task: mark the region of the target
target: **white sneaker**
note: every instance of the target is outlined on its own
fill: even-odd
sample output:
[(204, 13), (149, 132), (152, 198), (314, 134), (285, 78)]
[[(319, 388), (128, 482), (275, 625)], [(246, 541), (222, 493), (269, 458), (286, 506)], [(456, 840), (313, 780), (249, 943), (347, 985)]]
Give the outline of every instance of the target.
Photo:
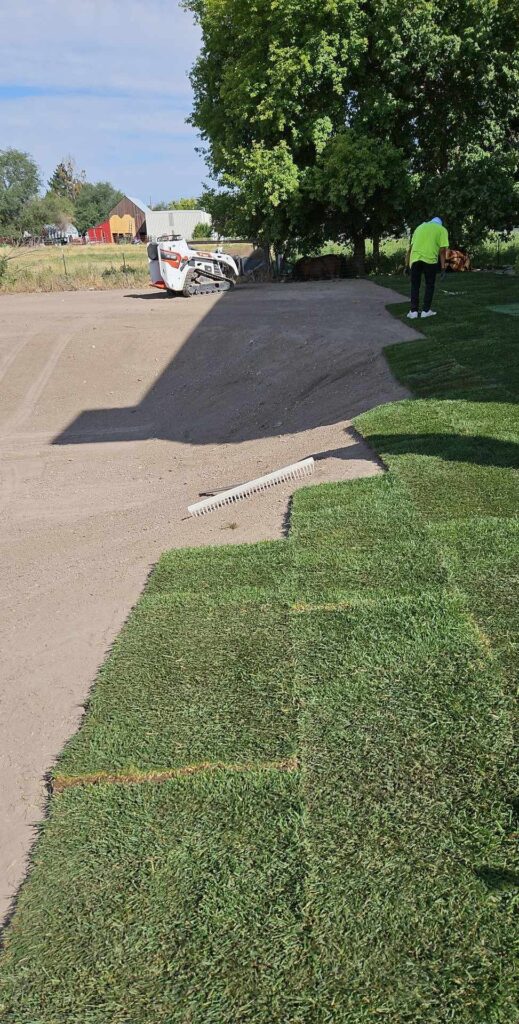
[(407, 318), (410, 319), (414, 319), (418, 318), (419, 315), (417, 311), (409, 311), (407, 315)]
[(438, 314), (434, 311), (430, 310), (426, 311), (422, 311), (421, 316), (422, 319), (436, 316)]

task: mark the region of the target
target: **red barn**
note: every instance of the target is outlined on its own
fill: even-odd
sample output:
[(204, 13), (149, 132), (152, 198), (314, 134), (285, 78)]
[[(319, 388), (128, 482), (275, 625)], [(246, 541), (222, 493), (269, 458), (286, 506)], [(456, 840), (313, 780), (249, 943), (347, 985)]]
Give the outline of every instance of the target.
[(109, 219), (87, 230), (88, 239), (92, 242), (97, 242), (112, 243), (113, 239)]
[(150, 212), (147, 206), (138, 199), (124, 196), (110, 212), (107, 220), (87, 230), (89, 241), (106, 243), (130, 241), (135, 237), (145, 242), (147, 233), (146, 218)]

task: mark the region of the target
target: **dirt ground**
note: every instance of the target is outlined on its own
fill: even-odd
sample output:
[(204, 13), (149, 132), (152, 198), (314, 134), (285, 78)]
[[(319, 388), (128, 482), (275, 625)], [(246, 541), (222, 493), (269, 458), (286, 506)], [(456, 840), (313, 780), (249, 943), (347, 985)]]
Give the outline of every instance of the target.
[(0, 628), (2, 654), (0, 772), (0, 918), (24, 875), (27, 855), (44, 807), (44, 775), (81, 718), (82, 706), (98, 668), (162, 550), (172, 547), (243, 542), (283, 536), (290, 485), (196, 520), (187, 516), (186, 506), (203, 492), (240, 483), (309, 455), (319, 456), (313, 482), (348, 479), (380, 472), (367, 447), (350, 431), (350, 418), (368, 408), (406, 395), (392, 378), (381, 352), (383, 345), (417, 335), (387, 314), (385, 303), (402, 298), (367, 282), (342, 281), (295, 285), (251, 285), (222, 296), (174, 299), (146, 290), (0, 296), (0, 386), (2, 606)]

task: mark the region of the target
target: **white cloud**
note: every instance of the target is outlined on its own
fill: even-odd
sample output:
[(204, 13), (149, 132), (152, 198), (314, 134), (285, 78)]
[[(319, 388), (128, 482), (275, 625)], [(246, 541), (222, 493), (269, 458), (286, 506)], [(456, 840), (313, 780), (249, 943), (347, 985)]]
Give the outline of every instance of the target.
[(71, 153), (92, 181), (107, 178), (123, 189), (147, 200), (197, 192), (206, 173), (202, 159), (195, 153), (196, 133), (184, 122), (192, 104), (188, 73), (200, 44), (198, 28), (174, 0), (79, 0), (75, 4), (56, 0), (19, 0), (3, 15), (0, 42), (0, 147), (12, 146), (32, 152), (47, 179), (61, 156)]

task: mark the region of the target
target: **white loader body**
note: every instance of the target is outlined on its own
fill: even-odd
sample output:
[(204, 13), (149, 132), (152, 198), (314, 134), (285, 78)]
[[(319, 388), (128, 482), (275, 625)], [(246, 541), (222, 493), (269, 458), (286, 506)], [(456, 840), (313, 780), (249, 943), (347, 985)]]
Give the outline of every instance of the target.
[(168, 236), (148, 245), (148, 256), (151, 285), (172, 293), (188, 296), (209, 292), (229, 290), (233, 286), (238, 276), (238, 269), (232, 257), (219, 251), (213, 252), (195, 250), (190, 248), (182, 236)]

